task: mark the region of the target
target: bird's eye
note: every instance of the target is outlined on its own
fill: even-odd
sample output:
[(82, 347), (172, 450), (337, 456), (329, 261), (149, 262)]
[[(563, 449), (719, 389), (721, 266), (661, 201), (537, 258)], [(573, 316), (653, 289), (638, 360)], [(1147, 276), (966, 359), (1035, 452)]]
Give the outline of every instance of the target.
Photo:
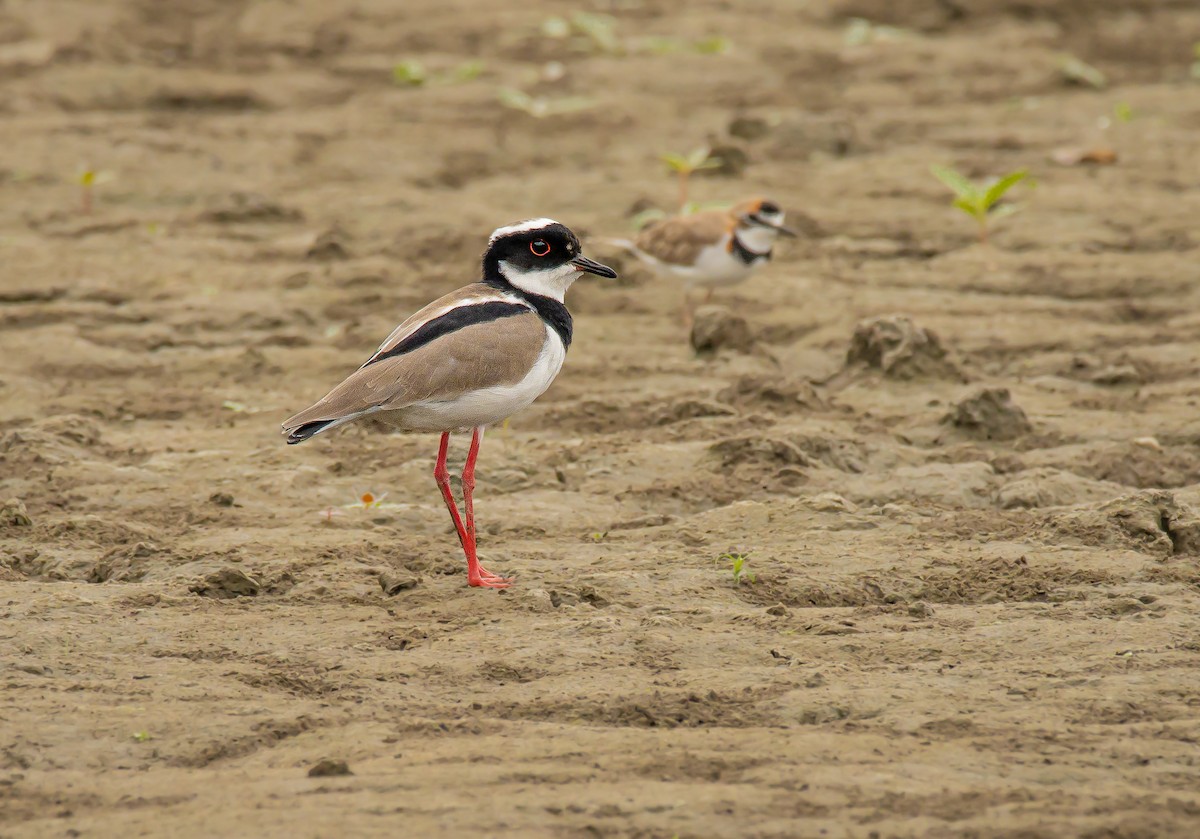
[(535, 240), (529, 244), (530, 251), (537, 257), (544, 257), (550, 253), (551, 248), (550, 244), (543, 240)]
[(767, 202), (763, 202), (759, 209), (760, 212), (771, 214), (778, 214), (780, 210), (779, 206), (769, 201)]

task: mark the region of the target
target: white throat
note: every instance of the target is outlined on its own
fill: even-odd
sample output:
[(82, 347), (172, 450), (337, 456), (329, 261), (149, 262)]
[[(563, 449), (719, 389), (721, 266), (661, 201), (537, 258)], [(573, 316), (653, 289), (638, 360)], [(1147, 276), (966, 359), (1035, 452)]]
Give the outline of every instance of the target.
[(499, 261), (499, 270), (502, 276), (515, 287), (526, 292), (552, 298), (560, 303), (564, 301), (565, 294), (571, 285), (579, 276), (579, 271), (575, 266), (568, 262), (555, 268), (537, 271), (521, 271), (513, 267), (506, 261)]
[(747, 228), (739, 228), (736, 232), (737, 237), (745, 248), (757, 254), (764, 254), (771, 251), (778, 235), (777, 231), (772, 229), (755, 225)]

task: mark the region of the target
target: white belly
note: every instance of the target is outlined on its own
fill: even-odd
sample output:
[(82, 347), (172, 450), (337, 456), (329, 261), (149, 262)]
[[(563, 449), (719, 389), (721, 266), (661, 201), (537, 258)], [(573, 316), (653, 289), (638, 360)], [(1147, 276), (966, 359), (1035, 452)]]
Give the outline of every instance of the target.
[(753, 272), (756, 265), (748, 265), (728, 250), (728, 235), (720, 242), (710, 246), (701, 251), (694, 265), (685, 266), (659, 262), (655, 265), (660, 271), (683, 279), (688, 286), (696, 286), (711, 287), (737, 284), (747, 279)]
[(492, 387), (468, 392), (451, 400), (416, 403), (397, 412), (387, 420), (406, 430), (432, 432), (453, 431), (465, 431), (478, 426), (493, 425), (528, 407), (549, 387), (561, 369), (565, 359), (566, 350), (557, 332), (546, 328), (547, 338), (539, 357), (527, 375), (514, 385)]

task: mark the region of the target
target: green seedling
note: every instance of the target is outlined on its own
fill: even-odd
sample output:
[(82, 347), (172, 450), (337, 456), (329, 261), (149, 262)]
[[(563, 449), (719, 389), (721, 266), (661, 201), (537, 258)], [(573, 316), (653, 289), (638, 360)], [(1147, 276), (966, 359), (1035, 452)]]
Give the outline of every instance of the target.
[(132, 739), (136, 742), (143, 743), (153, 739), (151, 734), (147, 731), (143, 730), (132, 733)]
[(856, 17), (849, 20), (843, 33), (843, 43), (849, 47), (863, 46), (868, 44), (901, 40), (912, 36), (909, 30), (885, 25), (875, 24), (866, 19)]
[(1113, 117), (1117, 122), (1126, 124), (1131, 122), (1134, 118), (1135, 114), (1131, 105), (1127, 102), (1116, 102), (1113, 108)]
[(616, 33), (616, 20), (608, 15), (583, 12), (577, 12), (568, 18), (558, 17), (547, 18), (541, 25), (542, 36), (557, 40), (572, 39), (584, 51), (617, 54), (623, 51), (621, 43)]
[(710, 150), (707, 146), (702, 146), (685, 155), (674, 153), (661, 154), (661, 159), (667, 166), (670, 171), (677, 176), (679, 187), (679, 198), (678, 202), (681, 213), (688, 204), (689, 181), (692, 175), (697, 171), (720, 167), (720, 161), (712, 156)]
[(756, 583), (756, 575), (747, 569), (746, 565), (749, 560), (749, 554), (728, 552), (719, 556), (717, 561), (726, 563), (729, 567), (735, 587), (740, 586), (743, 579), (751, 583)]
[(422, 86), (429, 78), (423, 65), (417, 61), (398, 62), (393, 68), (392, 75), (394, 83), (404, 86)]
[(77, 176), (76, 181), (80, 188), (81, 203), (80, 208), (82, 214), (88, 215), (92, 213), (94, 205), (94, 194), (96, 186), (111, 180), (111, 174), (84, 167)]
[(512, 88), (503, 88), (498, 91), (498, 99), (504, 107), (522, 112), (536, 119), (542, 119), (552, 116), (567, 114), (585, 110), (593, 106), (593, 100), (583, 97), (563, 97), (555, 99), (531, 96), (523, 91)]
[(698, 53), (704, 55), (723, 55), (729, 53), (732, 48), (732, 42), (727, 38), (720, 36), (711, 36), (696, 41), (693, 45), (693, 49)]
[[(652, 223), (666, 218), (668, 214), (659, 208), (652, 207), (641, 211), (631, 217), (630, 222), (634, 230), (640, 230)], [(680, 215), (688, 215), (713, 209), (724, 209), (729, 205), (723, 202), (702, 202), (688, 201), (680, 210)]]
[(416, 87), (431, 85), (444, 85), (468, 82), (478, 78), (484, 71), (486, 66), (482, 61), (474, 60), (466, 62), (450, 70), (434, 74), (429, 73), (421, 63), (416, 60), (398, 63), (392, 70), (393, 81), (399, 86)]
[(976, 185), (955, 170), (934, 165), (931, 170), (934, 175), (955, 194), (953, 205), (974, 219), (978, 225), (980, 242), (985, 244), (988, 240), (988, 223), (990, 218), (1011, 214), (1016, 208), (1012, 205), (997, 205), (1000, 200), (1008, 190), (1028, 176), (1027, 171), (1021, 170), (1007, 174), (993, 183), (982, 185)]
[(1095, 67), (1070, 54), (1064, 54), (1059, 57), (1059, 69), (1065, 80), (1070, 83), (1083, 86), (1089, 86), (1096, 89), (1104, 89), (1108, 84), (1108, 80), (1104, 73)]
[(598, 543), (604, 541), (608, 534), (607, 530), (604, 532), (598, 532), (591, 534), (592, 541)]

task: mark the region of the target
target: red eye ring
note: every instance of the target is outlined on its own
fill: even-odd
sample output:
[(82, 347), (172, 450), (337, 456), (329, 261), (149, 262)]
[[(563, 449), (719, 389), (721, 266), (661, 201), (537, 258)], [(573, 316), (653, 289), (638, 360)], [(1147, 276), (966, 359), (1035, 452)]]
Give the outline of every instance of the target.
[(543, 240), (535, 240), (529, 244), (530, 251), (537, 257), (545, 257), (551, 252), (551, 245)]

